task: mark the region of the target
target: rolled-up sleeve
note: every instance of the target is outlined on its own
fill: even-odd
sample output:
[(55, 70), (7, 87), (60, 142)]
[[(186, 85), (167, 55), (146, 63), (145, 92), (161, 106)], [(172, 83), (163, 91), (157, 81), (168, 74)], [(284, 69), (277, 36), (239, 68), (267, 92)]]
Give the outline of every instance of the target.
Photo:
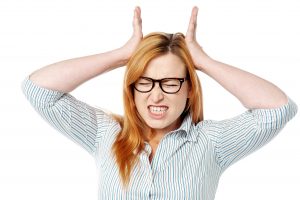
[(215, 146), (216, 160), (223, 170), (237, 161), (253, 152), (269, 142), (273, 138), (278, 134), (287, 123), (290, 120), (294, 117), (297, 112), (297, 105), (288, 97), (288, 103), (278, 108), (270, 109), (259, 109), (249, 110), (242, 114), (231, 119), (220, 121), (212, 121), (210, 131), (211, 138)]
[(110, 120), (105, 118), (109, 117), (103, 114), (100, 110), (90, 106), (85, 103), (78, 100), (68, 93), (64, 93), (40, 87), (34, 83), (27, 77), (22, 83), (22, 89), (24, 94), (31, 104), (40, 115), (55, 128), (69, 138), (87, 150), (90, 154), (94, 154), (97, 148), (97, 142), (102, 132), (98, 130), (97, 122), (101, 117), (102, 123), (108, 122)]

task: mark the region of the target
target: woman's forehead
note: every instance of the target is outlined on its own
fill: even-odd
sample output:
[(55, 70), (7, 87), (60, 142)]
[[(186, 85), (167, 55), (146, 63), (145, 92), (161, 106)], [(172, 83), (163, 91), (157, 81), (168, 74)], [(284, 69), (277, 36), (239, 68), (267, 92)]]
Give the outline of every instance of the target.
[(186, 69), (185, 65), (179, 57), (171, 53), (169, 53), (155, 58), (150, 61), (145, 70), (143, 76), (160, 79), (158, 78), (173, 77), (182, 77), (186, 76)]

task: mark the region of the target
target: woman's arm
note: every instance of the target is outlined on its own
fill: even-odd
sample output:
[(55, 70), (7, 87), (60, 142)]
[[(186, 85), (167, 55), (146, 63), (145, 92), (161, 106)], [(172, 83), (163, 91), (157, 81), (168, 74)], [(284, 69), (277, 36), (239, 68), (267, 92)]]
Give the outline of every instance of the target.
[(143, 36), (142, 32), (142, 28), (141, 11), (139, 7), (136, 7), (134, 12), (133, 27), (133, 34), (129, 41), (125, 45), (118, 49), (103, 53), (94, 55), (71, 59), (52, 64), (42, 68), (36, 71), (30, 75), (30, 80), (36, 84), (42, 87), (66, 93), (70, 92), (81, 84), (90, 79), (94, 77), (103, 73), (125, 65), (141, 40)]
[(108, 137), (112, 137), (113, 131), (109, 132), (106, 130), (116, 130), (119, 126), (110, 115), (85, 103), (78, 100), (68, 93), (69, 92), (84, 82), (106, 71), (108, 71), (125, 64), (135, 49), (142, 37), (141, 21), (140, 12), (140, 8), (136, 7), (133, 22), (134, 31), (133, 35), (129, 41), (122, 47), (116, 50), (100, 54), (62, 61), (45, 67), (33, 73), (30, 77), (30, 79), (26, 78), (23, 82), (22, 87), (23, 92), (28, 100), (39, 114), (49, 123), (61, 133), (69, 138), (84, 148), (91, 154), (96, 154), (100, 142), (105, 142), (103, 136), (109, 133)]
[(196, 69), (200, 70), (215, 80), (236, 97), (238, 98), (245, 107), (250, 109), (259, 108), (276, 108), (281, 106), (287, 103), (288, 99), (286, 95), (278, 87), (271, 83), (253, 74), (215, 60), (209, 57), (203, 50), (196, 40), (196, 32), (197, 18), (198, 8), (193, 8), (193, 9), (188, 29), (186, 36), (186, 42), (189, 49), (195, 65)]
[(276, 86), (270, 82), (263, 79), (255, 75), (250, 73), (226, 64), (216, 61), (212, 59), (208, 59), (201, 67), (202, 72), (203, 72), (215, 80), (236, 97), (237, 97), (244, 106), (249, 109), (268, 108), (276, 108), (281, 106), (287, 103), (288, 100), (286, 94)]

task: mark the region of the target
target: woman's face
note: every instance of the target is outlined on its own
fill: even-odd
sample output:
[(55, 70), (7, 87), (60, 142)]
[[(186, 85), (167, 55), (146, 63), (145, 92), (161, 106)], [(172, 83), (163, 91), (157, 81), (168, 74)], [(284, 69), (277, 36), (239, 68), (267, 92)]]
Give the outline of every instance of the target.
[[(150, 92), (144, 93), (134, 90), (134, 99), (138, 112), (143, 119), (149, 127), (153, 128), (156, 132), (165, 133), (172, 131), (179, 127), (181, 123), (180, 115), (181, 115), (185, 108), (187, 100), (189, 93), (188, 82), (184, 81), (180, 89), (177, 93), (173, 94), (169, 94), (162, 91), (160, 87), (158, 82), (156, 82), (154, 88)], [(175, 78), (186, 78), (186, 68), (184, 64), (179, 57), (171, 53), (169, 53), (153, 59), (150, 61), (142, 77), (146, 77), (154, 79)], [(141, 84), (146, 84), (142, 82)]]

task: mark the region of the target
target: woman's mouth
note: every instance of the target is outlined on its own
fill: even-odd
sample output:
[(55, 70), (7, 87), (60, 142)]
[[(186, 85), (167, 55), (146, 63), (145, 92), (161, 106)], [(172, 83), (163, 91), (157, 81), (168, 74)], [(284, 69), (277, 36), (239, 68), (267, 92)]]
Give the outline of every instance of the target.
[(164, 117), (164, 115), (168, 109), (168, 107), (166, 106), (148, 106), (148, 109), (151, 117), (156, 119), (160, 119)]

